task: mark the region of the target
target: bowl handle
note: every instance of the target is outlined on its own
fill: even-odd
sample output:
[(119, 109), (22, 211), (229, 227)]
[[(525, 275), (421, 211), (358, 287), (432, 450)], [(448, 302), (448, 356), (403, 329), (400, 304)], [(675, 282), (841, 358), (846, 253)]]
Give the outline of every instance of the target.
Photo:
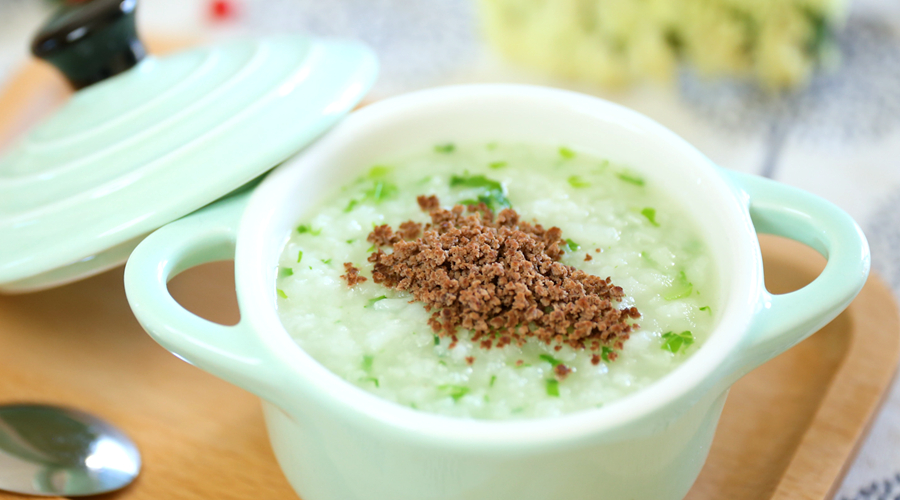
[(816, 250), (828, 260), (825, 269), (813, 282), (798, 290), (784, 294), (774, 295), (764, 290), (743, 348), (738, 377), (792, 347), (828, 323), (847, 307), (863, 286), (869, 273), (870, 257), (867, 241), (860, 228), (848, 214), (830, 202), (804, 191), (758, 176), (726, 171), (726, 175), (742, 193), (757, 233), (778, 235), (800, 242)]
[(128, 260), (125, 271), (125, 289), (130, 306), (141, 325), (157, 342), (180, 358), (204, 370), (277, 404), (279, 391), (274, 383), (274, 364), (263, 345), (242, 316), (238, 325), (224, 326), (204, 319), (184, 309), (170, 294), (167, 287), (168, 281), (181, 272), (204, 263), (233, 259), (239, 220), (250, 193), (245, 192), (222, 200), (157, 230), (138, 245)]

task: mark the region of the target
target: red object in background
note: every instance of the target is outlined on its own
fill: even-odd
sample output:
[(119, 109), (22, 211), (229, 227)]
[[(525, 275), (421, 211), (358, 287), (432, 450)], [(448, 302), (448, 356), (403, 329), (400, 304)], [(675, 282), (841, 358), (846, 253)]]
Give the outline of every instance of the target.
[(214, 21), (226, 21), (235, 18), (237, 14), (237, 3), (231, 0), (211, 0), (208, 5), (208, 11), (210, 18)]

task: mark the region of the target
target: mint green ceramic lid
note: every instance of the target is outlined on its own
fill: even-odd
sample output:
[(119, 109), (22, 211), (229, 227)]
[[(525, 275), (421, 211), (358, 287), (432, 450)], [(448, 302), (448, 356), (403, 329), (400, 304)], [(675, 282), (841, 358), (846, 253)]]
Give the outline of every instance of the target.
[(377, 63), (371, 51), (359, 43), (320, 40), (297, 36), (281, 36), (191, 50), (163, 58), (146, 58), (130, 70), (76, 92), (61, 110), (31, 131), (0, 160), (0, 291), (13, 292), (45, 288), (83, 277), (122, 263), (144, 235), (217, 199), (251, 181), (304, 147), (336, 122), (358, 103), (375, 78)]

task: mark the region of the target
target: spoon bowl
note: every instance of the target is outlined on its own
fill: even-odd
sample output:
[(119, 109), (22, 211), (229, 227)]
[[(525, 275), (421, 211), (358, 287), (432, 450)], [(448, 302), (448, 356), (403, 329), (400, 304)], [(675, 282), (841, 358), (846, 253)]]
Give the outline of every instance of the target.
[(0, 490), (30, 495), (49, 496), (85, 496), (111, 492), (125, 487), (135, 479), (141, 469), (141, 460), (137, 447), (122, 431), (103, 420), (78, 410), (38, 404), (0, 405)]

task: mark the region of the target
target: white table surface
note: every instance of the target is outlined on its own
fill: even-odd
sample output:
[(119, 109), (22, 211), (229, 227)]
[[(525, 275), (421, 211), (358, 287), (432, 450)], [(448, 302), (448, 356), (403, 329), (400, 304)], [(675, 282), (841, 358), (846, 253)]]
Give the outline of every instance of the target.
[[(510, 81), (553, 85), (595, 94), (618, 102), (649, 115), (687, 139), (718, 164), (741, 171), (766, 175), (829, 199), (849, 212), (865, 230), (871, 244), (874, 267), (900, 297), (900, 0), (857, 0), (841, 42), (845, 58), (841, 70), (820, 78), (804, 94), (776, 101), (735, 85), (703, 83), (684, 71), (671, 87), (649, 86), (613, 94), (589, 86), (551, 80), (505, 64), (479, 43), (474, 7), (466, 0), (328, 0), (234, 0), (241, 12), (232, 22), (213, 22), (207, 14), (210, 0), (143, 0), (138, 11), (140, 31), (214, 39), (263, 33), (296, 31), (361, 39), (373, 46), (381, 59), (381, 77), (369, 97), (379, 98), (410, 90), (449, 83)], [(900, 499), (900, 383), (896, 383), (836, 498), (851, 500)], [(26, 59), (29, 39), (52, 6), (48, 0), (0, 0), (0, 86)]]

